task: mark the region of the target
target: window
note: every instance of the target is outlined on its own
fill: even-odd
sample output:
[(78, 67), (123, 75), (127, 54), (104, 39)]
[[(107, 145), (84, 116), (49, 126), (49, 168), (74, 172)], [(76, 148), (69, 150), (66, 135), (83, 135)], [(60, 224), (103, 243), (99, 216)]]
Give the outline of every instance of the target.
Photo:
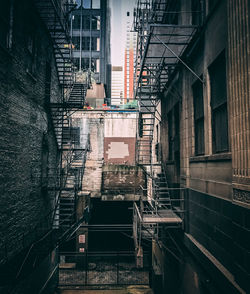
[(203, 84), (199, 81), (200, 80), (196, 81), (192, 87), (193, 93), (194, 116), (194, 120), (195, 138), (195, 155), (201, 155), (205, 153), (204, 138), (204, 110), (203, 89)]
[(200, 0), (192, 0), (192, 23), (193, 25), (197, 25), (201, 24), (201, 15), (202, 11), (201, 2)]
[(82, 0), (83, 6), (83, 8), (88, 9), (92, 8), (91, 7), (91, 0)]
[[(86, 70), (89, 69), (89, 65), (90, 59), (88, 58), (82, 58), (82, 70)], [(91, 71), (96, 72), (96, 59), (93, 59), (92, 57), (91, 62)]]
[(82, 49), (83, 51), (90, 50), (90, 37), (83, 37), (82, 40)]
[(63, 144), (66, 144), (71, 142), (75, 144), (80, 144), (80, 128), (78, 127), (64, 127), (63, 130)]
[[(34, 73), (36, 69), (36, 35), (35, 30), (31, 30), (29, 29), (27, 33), (26, 43), (27, 53), (28, 51), (27, 62), (27, 69), (29, 72), (30, 73)], [(32, 26), (30, 23), (31, 27), (34, 27), (34, 23)]]
[(48, 61), (47, 63), (46, 61), (45, 81), (45, 102), (46, 104), (50, 103), (51, 89), (51, 67)]
[(215, 5), (218, 1), (219, 0), (208, 0), (208, 5), (209, 11), (211, 11)]
[[(98, 37), (92, 37), (91, 40), (91, 50), (94, 51), (100, 51), (100, 38)], [(90, 37), (82, 37), (82, 49), (83, 51), (87, 51), (90, 50)], [(80, 50), (80, 37), (78, 36), (73, 36), (72, 39), (72, 41), (74, 45), (76, 50)]]
[(0, 45), (1, 45), (6, 48), (10, 48), (11, 46), (11, 10), (10, 1), (6, 0), (4, 0), (2, 4), (1, 2), (0, 17)]
[(92, 16), (92, 30), (100, 30), (100, 16)]
[(74, 48), (75, 50), (79, 50), (80, 48), (80, 37), (78, 36), (73, 36), (72, 38), (72, 42), (74, 46)]
[[(181, 8), (181, 5), (180, 0), (175, 0), (177, 1), (169, 1), (168, 5), (167, 10), (171, 12), (172, 13), (165, 13), (163, 17), (163, 22), (166, 24), (178, 24), (179, 20), (179, 11), (181, 11), (180, 6)], [(160, 21), (160, 20), (161, 19), (157, 20)]]
[(172, 112), (171, 110), (168, 114), (168, 143), (169, 148), (168, 149), (168, 160), (173, 160), (173, 146), (174, 142), (173, 135), (173, 123), (172, 116)]
[(75, 29), (80, 29), (80, 25), (81, 19), (80, 15), (75, 14), (74, 16), (73, 14), (72, 23), (72, 28)]
[(96, 59), (96, 72), (99, 73), (100, 71), (100, 59)]
[(92, 9), (100, 9), (100, 0), (92, 0)]
[(227, 104), (226, 81), (226, 75), (225, 54), (224, 50), (216, 59), (209, 68), (210, 81), (211, 87), (211, 101), (212, 123), (212, 133), (213, 153), (223, 152), (228, 151), (228, 123)]
[(42, 153), (41, 164), (42, 162), (41, 171), (41, 191), (44, 197), (45, 196), (47, 195), (48, 183), (48, 162), (49, 154), (48, 141), (48, 137), (46, 133), (43, 134), (42, 145)]
[(91, 1), (92, 3), (92, 9), (100, 9), (100, 0), (76, 0), (77, 8), (81, 7), (81, 3), (82, 4), (84, 9), (91, 9)]

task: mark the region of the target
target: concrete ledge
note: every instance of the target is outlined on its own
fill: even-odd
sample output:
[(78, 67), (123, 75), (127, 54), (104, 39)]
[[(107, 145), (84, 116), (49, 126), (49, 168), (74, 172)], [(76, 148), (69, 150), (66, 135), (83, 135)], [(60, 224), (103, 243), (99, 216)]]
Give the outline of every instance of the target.
[(63, 264), (59, 264), (59, 268), (62, 269), (75, 269), (76, 267), (76, 263), (61, 263)]
[(213, 255), (194, 238), (189, 234), (185, 233), (184, 236), (184, 240), (183, 240), (185, 245), (201, 264), (207, 271), (218, 285), (223, 289), (223, 293), (242, 294), (246, 294), (246, 292), (235, 282), (234, 277)]
[(209, 155), (204, 155), (192, 157), (189, 158), (189, 162), (191, 163), (200, 162), (217, 161), (227, 161), (232, 159), (231, 153), (227, 152), (228, 153), (221, 153)]
[(127, 194), (121, 195), (117, 194), (119, 195), (102, 195), (101, 198), (102, 201), (138, 201), (140, 199), (141, 195)]

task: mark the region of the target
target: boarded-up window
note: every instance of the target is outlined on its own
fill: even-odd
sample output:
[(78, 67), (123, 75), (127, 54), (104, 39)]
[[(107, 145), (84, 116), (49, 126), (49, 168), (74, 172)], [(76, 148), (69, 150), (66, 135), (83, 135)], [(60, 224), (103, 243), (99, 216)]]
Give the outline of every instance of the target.
[(195, 140), (195, 155), (200, 155), (204, 154), (205, 150), (204, 141), (204, 111), (203, 90), (203, 85), (199, 80), (194, 83), (192, 87), (193, 91), (193, 95), (194, 113), (194, 120)]
[(213, 149), (213, 153), (223, 152), (228, 151), (228, 124), (227, 103), (226, 80), (225, 52), (223, 51), (218, 57), (212, 64), (209, 68), (210, 81), (211, 85), (211, 100), (212, 122), (212, 131)]

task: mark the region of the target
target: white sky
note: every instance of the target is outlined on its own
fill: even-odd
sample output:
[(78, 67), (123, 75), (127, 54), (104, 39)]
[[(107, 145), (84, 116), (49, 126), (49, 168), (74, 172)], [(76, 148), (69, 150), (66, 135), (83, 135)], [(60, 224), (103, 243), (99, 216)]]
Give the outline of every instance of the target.
[(124, 60), (124, 54), (126, 38), (126, 22), (128, 18), (127, 15), (127, 11), (131, 12), (130, 13), (130, 20), (131, 24), (130, 29), (132, 28), (133, 18), (133, 11), (135, 6), (136, 0), (110, 0), (111, 18), (111, 60), (112, 66), (123, 66)]

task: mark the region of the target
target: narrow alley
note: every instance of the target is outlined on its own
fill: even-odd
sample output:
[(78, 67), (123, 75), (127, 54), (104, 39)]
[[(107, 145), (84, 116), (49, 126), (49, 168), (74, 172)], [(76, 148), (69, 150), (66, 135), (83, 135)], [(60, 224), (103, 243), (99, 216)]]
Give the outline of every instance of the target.
[(0, 13), (0, 288), (0, 294), (250, 294), (250, 107), (250, 52), (249, 15), (250, 5), (248, 0), (1, 0)]

